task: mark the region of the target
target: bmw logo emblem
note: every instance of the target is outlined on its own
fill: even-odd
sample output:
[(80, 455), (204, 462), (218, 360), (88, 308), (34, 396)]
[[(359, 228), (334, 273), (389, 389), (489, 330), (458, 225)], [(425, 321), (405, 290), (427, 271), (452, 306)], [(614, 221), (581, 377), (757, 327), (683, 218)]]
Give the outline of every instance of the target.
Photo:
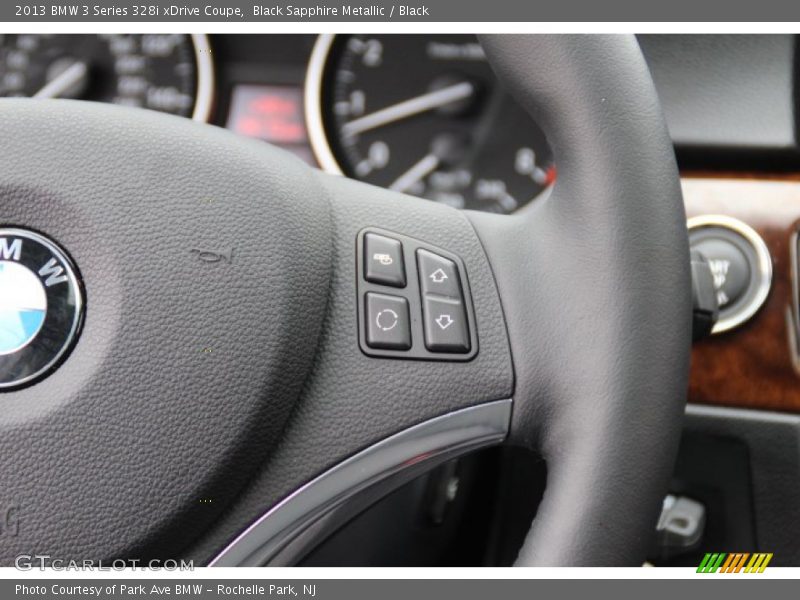
[(28, 384), (52, 371), (68, 353), (80, 329), (83, 313), (83, 297), (73, 264), (63, 251), (51, 241), (39, 234), (27, 230), (12, 228), (0, 228), (0, 391)]

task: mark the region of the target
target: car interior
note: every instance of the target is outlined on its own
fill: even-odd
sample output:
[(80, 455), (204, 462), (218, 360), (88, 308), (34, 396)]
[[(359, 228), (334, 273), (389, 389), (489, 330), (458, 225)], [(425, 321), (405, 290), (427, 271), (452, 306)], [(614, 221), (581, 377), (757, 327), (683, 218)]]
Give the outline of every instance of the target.
[[(22, 372), (20, 353), (0, 357), (0, 565), (31, 549), (69, 558), (187, 557), (208, 565), (400, 566), (623, 565), (696, 566), (707, 552), (773, 552), (772, 565), (800, 566), (800, 347), (798, 47), (795, 35), (483, 36), (443, 34), (0, 35), (0, 227), (0, 240), (22, 227), (51, 240), (75, 269), (80, 311), (68, 343), (44, 369)], [(14, 258), (10, 240), (0, 259)]]

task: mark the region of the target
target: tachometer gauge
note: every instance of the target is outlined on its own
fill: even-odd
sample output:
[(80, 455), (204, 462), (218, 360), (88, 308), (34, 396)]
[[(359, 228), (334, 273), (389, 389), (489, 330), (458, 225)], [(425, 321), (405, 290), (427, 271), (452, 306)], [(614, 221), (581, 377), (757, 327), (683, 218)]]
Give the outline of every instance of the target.
[(529, 115), (500, 87), (475, 36), (464, 35), (387, 35), (319, 36), (312, 55), (306, 82), (306, 109), (309, 131), (315, 155), (323, 168), (395, 190), (462, 208), (511, 213), (532, 200), (555, 181), (552, 153), (543, 133)]
[(211, 109), (213, 89), (211, 56), (207, 38), (203, 35), (159, 34), (133, 35), (0, 35), (0, 97), (66, 98), (91, 100), (145, 108), (206, 121)]

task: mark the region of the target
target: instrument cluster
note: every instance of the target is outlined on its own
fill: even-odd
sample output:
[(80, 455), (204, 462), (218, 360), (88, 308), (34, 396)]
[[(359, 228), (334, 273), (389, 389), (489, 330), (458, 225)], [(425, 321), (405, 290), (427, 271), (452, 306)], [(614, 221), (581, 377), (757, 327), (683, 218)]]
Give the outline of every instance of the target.
[(475, 35), (172, 35), (41, 35), (0, 35), (0, 97), (62, 98), (106, 102), (164, 112), (222, 126), (240, 134), (281, 146), (321, 169), (455, 207), (510, 214), (528, 204), (554, 183), (556, 175), (553, 154), (542, 131), (498, 83)]

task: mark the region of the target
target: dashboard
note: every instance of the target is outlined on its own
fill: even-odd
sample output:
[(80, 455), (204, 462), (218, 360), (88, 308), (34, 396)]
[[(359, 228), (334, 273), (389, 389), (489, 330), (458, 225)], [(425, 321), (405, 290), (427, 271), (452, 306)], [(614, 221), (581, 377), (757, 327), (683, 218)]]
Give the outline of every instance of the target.
[[(540, 128), (498, 84), (475, 35), (208, 35), (153, 34), (145, 35), (0, 35), (0, 96), (19, 96), (77, 98), (148, 108), (211, 123), (283, 147), (309, 163), (329, 171), (456, 207), (503, 213), (521, 210), (553, 184), (557, 174), (554, 154)], [(689, 168), (739, 168), (767, 163), (772, 168), (789, 165), (797, 155), (794, 116), (794, 36), (653, 35), (639, 37), (659, 92), (682, 166)]]
[[(226, 128), (239, 135), (271, 143), (322, 169), (454, 207), (508, 214), (531, 207), (557, 180), (558, 155), (532, 117), (523, 111), (497, 81), (474, 35), (351, 35), (211, 35), (153, 34), (149, 35), (0, 35), (0, 96), (85, 99), (161, 111)], [(638, 38), (659, 94), (680, 167), (688, 216), (704, 220), (711, 213), (741, 222), (763, 241), (762, 252), (772, 264), (771, 278), (743, 320), (694, 347), (691, 398), (702, 403), (800, 412), (800, 312), (795, 242), (800, 220), (800, 146), (797, 140), (796, 37), (792, 35), (643, 35)]]
[(147, 35), (4, 35), (0, 41), (0, 96), (86, 99), (151, 109), (208, 122), (275, 144), (326, 170), (459, 208), (511, 213), (527, 205), (556, 180), (552, 152), (540, 128), (498, 84), (475, 35), (422, 35), (218, 36), (151, 34)]

